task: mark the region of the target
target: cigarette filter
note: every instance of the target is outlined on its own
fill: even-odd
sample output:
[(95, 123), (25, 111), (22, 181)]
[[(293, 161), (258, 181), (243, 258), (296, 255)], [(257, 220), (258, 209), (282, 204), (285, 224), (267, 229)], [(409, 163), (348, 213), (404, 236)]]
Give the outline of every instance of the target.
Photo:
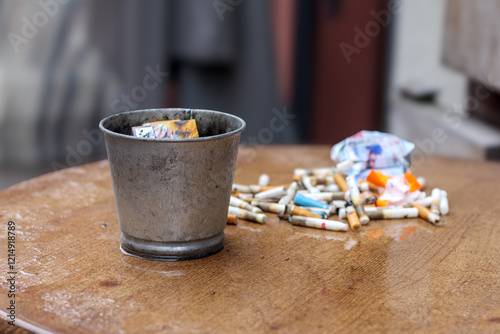
[(236, 225), (237, 223), (237, 216), (234, 214), (228, 213), (227, 220), (227, 224), (232, 225)]
[(366, 208), (365, 206), (365, 211), (368, 217), (375, 220), (380, 219), (395, 219), (410, 218), (414, 218), (418, 217), (418, 209), (414, 208), (375, 208)]
[(274, 198), (280, 198), (286, 194), (286, 189), (284, 186), (280, 186), (275, 188), (261, 192), (257, 193), (254, 197), (257, 199)]
[(302, 182), (306, 189), (311, 193), (319, 193), (320, 191), (314, 187), (313, 182), (313, 178), (309, 176), (303, 175), (302, 178)]
[(440, 214), (443, 215), (447, 215), (449, 212), (449, 205), (448, 201), (447, 192), (443, 190), (441, 190), (440, 205)]
[(307, 217), (316, 218), (322, 218), (322, 216), (314, 213), (308, 210), (303, 208), (296, 205), (287, 205), (286, 212), (287, 216), (294, 215)]
[(252, 202), (254, 203), (260, 208), (264, 211), (269, 212), (278, 213), (286, 210), (286, 205), (284, 204), (273, 203), (257, 202)]
[(353, 231), (357, 231), (361, 228), (361, 224), (359, 220), (359, 218), (354, 208), (355, 207), (349, 206), (345, 208), (346, 216), (347, 214), (347, 219), (351, 228)]
[(319, 208), (326, 209), (331, 211), (332, 209), (330, 205), (326, 204), (305, 196), (297, 193), (295, 196), (294, 200), (294, 204), (299, 206), (306, 207), (314, 207)]
[(232, 191), (234, 192), (245, 193), (252, 193), (252, 192), (249, 186), (237, 184), (233, 183), (232, 187)]
[(366, 215), (361, 197), (359, 191), (359, 189), (354, 176), (351, 175), (346, 178), (346, 182), (348, 186), (351, 199), (358, 215), (360, 220), (361, 224), (364, 225), (368, 224), (370, 218)]
[(336, 183), (340, 189), (341, 191), (345, 192), (349, 191), (349, 188), (344, 177), (340, 174), (337, 173), (333, 176)]
[(248, 211), (250, 211), (256, 213), (262, 213), (262, 210), (240, 199), (233, 196), (231, 196), (230, 199), (230, 205), (236, 207), (242, 208)]
[(418, 209), (418, 216), (421, 218), (426, 220), (432, 224), (437, 226), (441, 226), (443, 224), (441, 223), (440, 222), (440, 217), (430, 211), (425, 207), (415, 202), (414, 204), (413, 202), (413, 206)]
[(348, 225), (342, 222), (330, 220), (321, 219), (305, 217), (295, 216), (289, 216), (289, 222), (293, 225), (300, 226), (309, 227), (326, 230), (339, 231), (348, 231)]
[(241, 209), (237, 207), (229, 206), (229, 213), (231, 214), (235, 214), (238, 218), (256, 222), (262, 224), (266, 223), (266, 215), (264, 214), (260, 214)]
[(343, 192), (321, 192), (323, 193), (319, 193), (311, 194), (313, 193), (306, 194), (302, 194), (305, 196), (313, 199), (319, 201), (325, 201), (330, 202), (334, 200), (345, 200), (345, 193)]
[(440, 213), (440, 204), (441, 194), (441, 190), (437, 188), (433, 188), (431, 196), (432, 196), (431, 208), (431, 212), (437, 215), (441, 214)]
[(259, 178), (259, 180), (258, 185), (261, 186), (267, 186), (269, 185), (270, 179), (268, 175), (266, 174), (262, 174)]

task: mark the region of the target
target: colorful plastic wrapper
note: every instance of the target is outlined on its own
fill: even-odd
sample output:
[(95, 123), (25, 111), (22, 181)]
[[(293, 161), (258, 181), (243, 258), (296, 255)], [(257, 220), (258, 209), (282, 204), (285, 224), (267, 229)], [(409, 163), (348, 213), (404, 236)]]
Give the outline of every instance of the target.
[(413, 143), (403, 140), (396, 136), (391, 134), (375, 131), (361, 131), (334, 145), (331, 150), (331, 159), (338, 163), (347, 160), (354, 160), (354, 166), (345, 172), (349, 175), (353, 175), (358, 178), (365, 178), (372, 168), (382, 171), (388, 175), (400, 175), (405, 173), (410, 164), (410, 154), (416, 146)]
[(199, 137), (195, 119), (182, 121), (180, 120), (163, 121), (147, 123), (141, 126), (132, 127), (132, 131), (134, 136), (145, 138), (170, 139), (176, 139), (195, 138)]
[(384, 187), (384, 192), (377, 200), (377, 206), (397, 206), (406, 205), (412, 203), (418, 199), (420, 195), (420, 190), (422, 187), (414, 175), (407, 171), (404, 175), (389, 176), (377, 171), (371, 170), (367, 177), (367, 181), (380, 187)]

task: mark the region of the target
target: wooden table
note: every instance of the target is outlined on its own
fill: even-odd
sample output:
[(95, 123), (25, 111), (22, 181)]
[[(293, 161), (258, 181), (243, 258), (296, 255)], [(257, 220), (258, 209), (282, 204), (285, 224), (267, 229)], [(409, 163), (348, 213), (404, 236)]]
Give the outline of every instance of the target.
[[(7, 223), (10, 219), (16, 223), (17, 264), (16, 325), (35, 331), (82, 333), (138, 333), (161, 332), (183, 333), (286, 332), (298, 333), (321, 332), (413, 332), (500, 332), (500, 272), (499, 185), (500, 163), (482, 163), (430, 157), (413, 171), (425, 177), (429, 188), (439, 187), (448, 191), (451, 210), (444, 227), (435, 227), (420, 219), (373, 221), (359, 232), (332, 232), (292, 226), (269, 214), (266, 226), (240, 220), (239, 225), (226, 227), (226, 248), (213, 257), (183, 262), (164, 262), (144, 260), (123, 254), (119, 248), (120, 238), (107, 161), (48, 174), (19, 184), (0, 193), (2, 231), (2, 274), (7, 273), (6, 246)], [(295, 167), (319, 167), (331, 165), (328, 147), (295, 146), (290, 147), (241, 148), (235, 181), (243, 184), (256, 183), (260, 173), (268, 173), (273, 184), (289, 183)], [(5, 312), (8, 304), (7, 283), (2, 279), (0, 298), (1, 312)], [(4, 322), (2, 330), (9, 328)]]

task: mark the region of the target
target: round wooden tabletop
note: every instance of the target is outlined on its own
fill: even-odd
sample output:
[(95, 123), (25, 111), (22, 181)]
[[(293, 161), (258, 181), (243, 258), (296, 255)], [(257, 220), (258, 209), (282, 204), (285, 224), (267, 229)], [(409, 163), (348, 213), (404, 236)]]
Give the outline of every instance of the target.
[[(268, 332), (274, 331), (298, 333), (333, 332), (500, 332), (500, 208), (499, 182), (500, 164), (429, 157), (412, 171), (427, 178), (428, 190), (437, 187), (447, 190), (450, 204), (450, 212), (443, 227), (436, 227), (420, 219), (388, 220), (373, 221), (358, 232), (334, 232), (291, 226), (270, 213), (265, 226), (241, 220), (238, 225), (226, 227), (226, 249), (208, 258), (179, 262), (166, 262), (145, 260), (123, 254), (119, 249), (120, 237), (107, 161), (55, 172), (19, 184), (0, 193), (0, 219), (3, 229), (2, 275), (0, 301), (2, 317), (7, 320), (11, 300), (15, 301), (15, 325), (34, 332), (104, 333), (195, 332), (207, 333)], [(290, 182), (294, 168), (331, 166), (329, 147), (307, 146), (273, 146), (241, 148), (234, 182), (254, 185), (261, 173), (269, 174), (272, 185)], [(15, 223), (15, 265), (9, 268), (7, 245), (9, 220)], [(15, 298), (8, 298), (9, 283), (11, 268), (15, 273)], [(14, 329), (4, 321), (1, 330)]]

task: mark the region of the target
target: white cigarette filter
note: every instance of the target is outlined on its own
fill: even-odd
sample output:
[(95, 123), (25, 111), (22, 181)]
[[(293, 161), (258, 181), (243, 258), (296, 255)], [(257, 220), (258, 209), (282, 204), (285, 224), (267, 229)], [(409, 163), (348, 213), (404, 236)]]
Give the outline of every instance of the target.
[(425, 207), (430, 207), (432, 202), (433, 198), (432, 196), (429, 196), (422, 199), (417, 200), (416, 203), (417, 203)]
[(261, 186), (267, 186), (269, 185), (270, 179), (268, 175), (266, 174), (262, 174), (259, 178), (259, 180), (258, 185)]
[(359, 190), (362, 192), (368, 192), (370, 191), (368, 182), (363, 182), (359, 184)]
[(332, 175), (333, 173), (333, 172), (332, 168), (328, 167), (323, 167), (325, 168), (318, 168), (312, 169), (312, 174), (316, 176), (321, 176)]
[(349, 169), (354, 165), (354, 161), (352, 160), (345, 160), (345, 161), (338, 163), (335, 168), (336, 173), (338, 173), (342, 174)]
[(280, 199), (278, 203), (281, 204), (288, 204), (292, 201), (296, 194), (298, 189), (298, 184), (297, 182), (293, 182), (289, 187), (286, 192), (285, 196), (284, 196)]
[(238, 184), (233, 184), (232, 187), (232, 191), (234, 191), (242, 193), (252, 193), (252, 192), (249, 186)]
[(420, 176), (421, 177), (417, 177), (417, 181), (424, 189), (426, 185), (426, 181), (425, 178)]
[(346, 209), (344, 208), (340, 208), (338, 212), (339, 219), (345, 219), (347, 218)]
[(231, 196), (230, 199), (230, 205), (236, 207), (237, 207), (256, 213), (262, 213), (262, 210), (255, 206), (251, 205), (247, 202), (233, 196)]
[(331, 203), (331, 205), (336, 207), (337, 208), (341, 208), (345, 207), (346, 203), (346, 201), (342, 200), (333, 200)]
[(344, 200), (345, 198), (345, 193), (343, 192), (325, 192), (321, 193), (304, 193), (303, 195), (312, 199), (320, 201), (325, 201), (330, 202), (334, 200)]
[[(340, 190), (340, 188), (334, 183), (332, 184), (327, 184), (325, 188), (322, 190), (325, 192), (339, 192)], [(333, 177), (332, 178), (333, 180)]]
[(310, 193), (317, 193), (321, 192), (312, 184), (312, 178), (309, 176), (303, 175), (302, 178), (302, 182), (303, 184)]
[(338, 221), (329, 220), (314, 218), (298, 216), (289, 216), (289, 222), (293, 225), (308, 227), (326, 230), (339, 231), (348, 231), (348, 225), (342, 222)]
[(433, 188), (431, 197), (432, 195), (431, 209), (430, 211), (434, 214), (439, 215), (440, 213), (440, 204), (441, 194), (441, 190), (437, 188)]
[(294, 171), (294, 174), (299, 176), (306, 175), (310, 175), (311, 173), (311, 171), (306, 169), (298, 168), (297, 167)]
[(253, 221), (258, 223), (263, 224), (266, 222), (266, 215), (261, 213), (256, 213), (245, 210), (237, 207), (229, 206), (229, 208), (228, 212), (231, 214), (235, 214), (238, 218)]
[(238, 198), (243, 199), (253, 199), (253, 194), (251, 193), (239, 193), (237, 194)]
[(365, 212), (370, 219), (395, 219), (410, 218), (414, 218), (418, 217), (418, 208), (403, 208), (398, 207), (396, 208), (365, 208)]
[(286, 189), (284, 186), (280, 186), (275, 188), (255, 194), (254, 198), (258, 199), (273, 198), (280, 198), (286, 194)]
[(319, 192), (323, 192), (325, 188), (325, 185), (323, 184), (319, 184), (316, 186), (315, 187)]
[(440, 214), (443, 215), (447, 215), (449, 212), (449, 205), (448, 201), (447, 192), (443, 190), (441, 190), (440, 205)]

